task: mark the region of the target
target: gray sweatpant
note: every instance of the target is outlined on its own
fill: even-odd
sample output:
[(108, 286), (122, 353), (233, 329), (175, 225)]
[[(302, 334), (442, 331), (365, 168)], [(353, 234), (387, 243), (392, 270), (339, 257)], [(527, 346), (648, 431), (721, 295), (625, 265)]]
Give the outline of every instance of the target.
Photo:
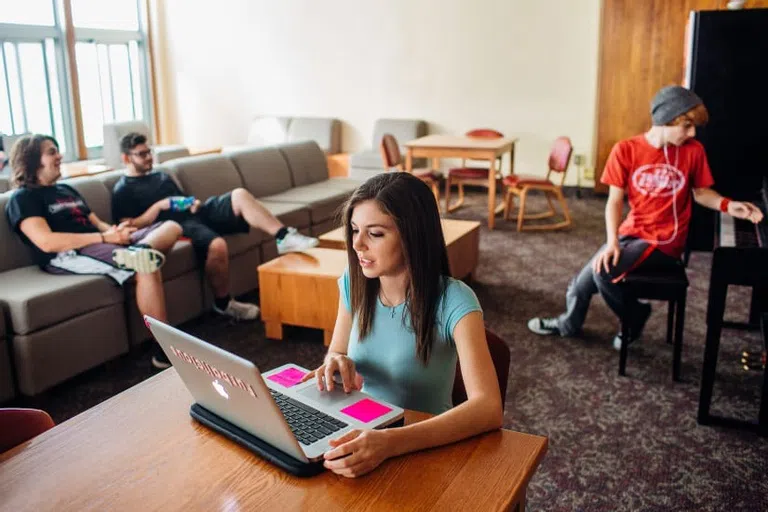
[[(627, 309), (631, 313), (638, 311), (638, 301), (633, 298), (627, 297), (623, 289), (619, 284), (613, 283), (613, 279), (621, 275), (631, 268), (644, 253), (649, 245), (646, 241), (629, 237), (621, 237), (619, 243), (621, 250), (618, 264), (607, 273), (602, 268), (599, 273), (595, 273), (592, 268), (593, 262), (606, 247), (602, 246), (569, 284), (566, 296), (566, 311), (557, 318), (559, 331), (562, 336), (573, 336), (580, 333), (585, 320), (592, 296), (599, 293), (613, 312), (620, 318)], [(640, 269), (661, 268), (680, 265), (680, 261), (656, 249), (636, 267)]]

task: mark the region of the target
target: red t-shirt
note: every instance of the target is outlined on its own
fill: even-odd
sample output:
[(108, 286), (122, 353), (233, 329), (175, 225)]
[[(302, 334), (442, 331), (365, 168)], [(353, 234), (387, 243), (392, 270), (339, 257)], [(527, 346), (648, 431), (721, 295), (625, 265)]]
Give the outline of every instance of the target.
[(619, 228), (619, 235), (644, 239), (666, 254), (679, 258), (683, 252), (687, 237), (692, 205), (692, 188), (710, 188), (714, 183), (703, 146), (699, 141), (693, 139), (680, 146), (668, 145), (666, 150), (652, 146), (642, 134), (619, 142), (614, 146), (608, 159), (601, 179), (602, 183), (622, 188), (627, 192), (630, 209), (629, 214)]

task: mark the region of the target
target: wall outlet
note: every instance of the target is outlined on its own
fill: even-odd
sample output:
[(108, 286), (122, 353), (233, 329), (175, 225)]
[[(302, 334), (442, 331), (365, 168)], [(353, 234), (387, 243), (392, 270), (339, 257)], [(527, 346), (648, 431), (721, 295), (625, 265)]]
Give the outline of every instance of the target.
[(595, 176), (594, 169), (593, 167), (585, 167), (583, 170), (583, 175), (584, 179), (591, 180), (593, 180)]
[(584, 155), (580, 154), (575, 154), (574, 157), (574, 164), (577, 166), (581, 166), (585, 163), (585, 159)]

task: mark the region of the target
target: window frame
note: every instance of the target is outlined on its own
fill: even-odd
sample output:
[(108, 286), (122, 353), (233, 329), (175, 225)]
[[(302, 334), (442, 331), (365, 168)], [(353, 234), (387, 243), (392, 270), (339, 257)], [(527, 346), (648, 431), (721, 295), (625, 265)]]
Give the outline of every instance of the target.
[[(149, 127), (151, 135), (155, 132), (155, 108), (151, 64), (148, 7), (147, 0), (134, 0), (138, 17), (138, 30), (105, 29), (85, 27), (79, 28), (74, 26), (72, 16), (72, 0), (50, 0), (54, 17), (54, 26), (7, 23), (0, 23), (0, 45), (6, 42), (19, 43), (39, 43), (43, 45), (43, 58), (48, 66), (48, 58), (45, 52), (45, 43), (48, 38), (53, 41), (63, 129), (63, 134), (56, 133), (53, 109), (51, 85), (47, 68), (46, 75), (52, 130), (58, 139), (64, 139), (66, 150), (64, 157), (65, 161), (101, 158), (103, 146), (85, 147), (84, 131), (75, 46), (79, 42), (97, 44), (125, 44), (128, 48), (128, 62), (131, 67), (130, 43), (135, 42), (137, 46), (139, 91), (141, 102), (141, 111), (136, 113)], [(6, 73), (5, 83), (1, 84), (10, 104), (9, 80)], [(0, 66), (5, 66), (5, 60), (0, 52)]]

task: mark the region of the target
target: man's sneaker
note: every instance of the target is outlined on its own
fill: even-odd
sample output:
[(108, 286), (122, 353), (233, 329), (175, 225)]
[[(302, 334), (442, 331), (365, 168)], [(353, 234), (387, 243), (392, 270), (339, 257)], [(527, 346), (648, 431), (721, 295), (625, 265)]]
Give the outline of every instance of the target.
[[(630, 338), (628, 341), (628, 345), (636, 341), (640, 340), (644, 327), (651, 313), (652, 309), (650, 304), (642, 302), (639, 302), (640, 308), (636, 323), (630, 327)], [(621, 351), (622, 335), (620, 331), (615, 337), (613, 341), (614, 350)]]
[(317, 246), (319, 242), (317, 238), (306, 236), (300, 233), (293, 227), (287, 228), (288, 232), (282, 239), (277, 241), (277, 249), (279, 254), (283, 254), (293, 252), (301, 252)]
[(541, 335), (560, 335), (557, 319), (555, 318), (543, 318), (538, 317), (530, 319), (527, 325), (532, 332)]
[(241, 302), (231, 299), (225, 309), (220, 309), (214, 303), (213, 310), (217, 313), (226, 316), (228, 316), (236, 320), (255, 320), (259, 315), (260, 311), (259, 307), (254, 304)]
[(156, 344), (155, 351), (151, 360), (152, 366), (156, 368), (161, 370), (169, 368), (171, 364), (165, 353), (160, 346)]
[(120, 248), (113, 250), (112, 258), (117, 267), (124, 270), (131, 270), (138, 273), (147, 274), (155, 272), (163, 266), (165, 262), (165, 257), (163, 253), (151, 248), (129, 246), (125, 248)]

